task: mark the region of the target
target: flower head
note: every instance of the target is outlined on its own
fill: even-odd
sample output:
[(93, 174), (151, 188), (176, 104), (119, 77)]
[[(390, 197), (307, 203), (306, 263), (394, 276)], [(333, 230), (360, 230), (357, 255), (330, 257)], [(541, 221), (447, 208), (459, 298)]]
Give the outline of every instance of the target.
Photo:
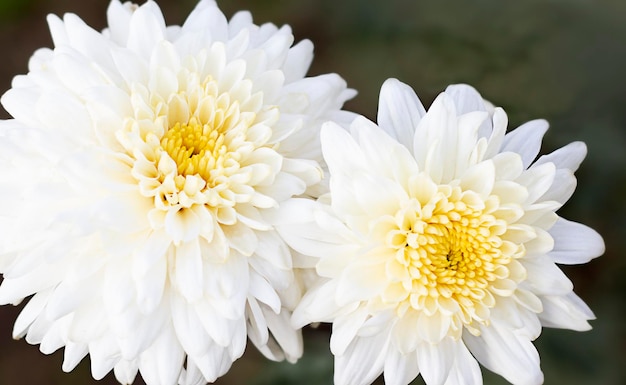
[(542, 326), (587, 330), (593, 313), (573, 292), (572, 284), (555, 264), (579, 264), (604, 253), (603, 239), (589, 227), (562, 219), (555, 213), (572, 195), (576, 182), (573, 174), (586, 154), (585, 145), (577, 141), (535, 161), (547, 123), (541, 120), (531, 121), (506, 134), (507, 120), (505, 112), (486, 103), (474, 89), (465, 85), (451, 86), (437, 97), (427, 113), (411, 88), (391, 78), (382, 86), (377, 125), (362, 117), (354, 121), (349, 132), (329, 122), (322, 130), (322, 150), (330, 171), (330, 192), (308, 206), (297, 221), (283, 215), (291, 210), (287, 204), (275, 215), (281, 232), (290, 245), (313, 263), (321, 278), (304, 297), (292, 316), (294, 325), (301, 326), (311, 322), (333, 322), (331, 349), (335, 357), (335, 383), (340, 384), (368, 384), (383, 372), (387, 384), (407, 384), (420, 373), (427, 384), (475, 384), (483, 382), (477, 361), (513, 383), (526, 384), (542, 382), (538, 354), (531, 341), (539, 336)]
[(289, 325), (290, 312), (299, 298), (299, 286), (293, 274), (290, 251), (266, 217), (266, 211), (302, 195), (314, 196), (323, 191), (319, 129), (324, 120), (349, 121), (353, 116), (340, 108), (354, 93), (339, 76), (332, 74), (304, 78), (312, 58), (312, 45), (307, 39), (295, 45), (289, 26), (254, 25), (248, 12), (239, 12), (228, 21), (212, 0), (202, 0), (181, 26), (167, 26), (155, 1), (138, 6), (113, 0), (108, 9), (108, 28), (100, 34), (73, 14), (48, 19), (55, 48), (37, 50), (29, 64), (29, 74), (17, 77), (1, 101), (13, 119), (0, 123), (0, 179), (3, 187), (0, 208), (0, 271), (4, 277), (0, 290), (0, 302), (16, 304), (33, 295), (15, 323), (14, 336), (39, 345), (45, 354), (65, 346), (64, 370), (70, 371), (86, 354), (90, 354), (93, 377), (101, 378), (113, 368), (120, 383), (131, 383), (139, 370), (147, 383), (190, 384), (216, 380), (243, 353), (247, 337), (269, 358), (296, 360), (302, 351), (300, 332)]

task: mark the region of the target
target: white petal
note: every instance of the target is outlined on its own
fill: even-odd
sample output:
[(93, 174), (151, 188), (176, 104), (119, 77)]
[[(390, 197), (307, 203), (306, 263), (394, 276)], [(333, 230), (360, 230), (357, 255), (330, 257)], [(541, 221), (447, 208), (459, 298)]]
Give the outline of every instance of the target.
[(484, 159), (489, 159), (494, 157), (501, 152), (501, 148), (504, 140), (508, 124), (508, 117), (502, 108), (499, 107), (494, 109), (492, 120), (492, 130), (490, 134), (483, 136), (487, 138), (487, 145), (484, 151)]
[(380, 91), (377, 121), (380, 127), (392, 137), (408, 149), (412, 149), (414, 132), (419, 122), (426, 112), (422, 104), (411, 87), (395, 79), (388, 79), (383, 84)]
[[(36, 112), (41, 118), (41, 120), (46, 122), (46, 126), (60, 134), (66, 135), (79, 142), (92, 139), (92, 132), (85, 130), (85, 127), (91, 127), (92, 123), (87, 110), (78, 99), (63, 92), (56, 92), (52, 93), (48, 92), (41, 95), (37, 103)], [(87, 79), (82, 77), (84, 71), (81, 67), (86, 63), (76, 63), (77, 69), (72, 69), (73, 65), (67, 62), (62, 64), (74, 75), (73, 81), (80, 82), (83, 87), (91, 83), (96, 83), (100, 79)], [(65, 56), (58, 55), (55, 59), (59, 60)], [(84, 74), (90, 77), (96, 76), (93, 74)], [(68, 114), (71, 114), (72, 118), (68, 118)]]
[(278, 295), (270, 283), (258, 274), (254, 272), (250, 272), (250, 292), (256, 299), (265, 304), (269, 306), (275, 313), (279, 313), (281, 308), (281, 303), (280, 299)]
[(227, 350), (224, 348), (215, 347), (207, 350), (205, 354), (194, 356), (189, 356), (187, 360), (188, 364), (190, 362), (198, 367), (207, 381), (209, 382), (213, 382), (220, 376), (226, 373), (232, 364), (232, 360), (229, 356)]
[(415, 174), (419, 171), (416, 163), (407, 147), (403, 146), (370, 121), (366, 119), (357, 118), (351, 126), (351, 132), (354, 138), (358, 141), (362, 151), (367, 155), (367, 164), (362, 166), (367, 168), (370, 173), (389, 178), (404, 186), (411, 175)]
[(240, 32), (242, 29), (251, 27), (253, 22), (251, 13), (247, 11), (240, 11), (235, 13), (229, 21), (229, 32), (230, 36), (233, 36)]
[(182, 208), (178, 210), (169, 209), (165, 217), (165, 229), (167, 233), (175, 243), (190, 241), (198, 236), (201, 230), (202, 223), (200, 221), (197, 214), (191, 209)]
[[(536, 227), (533, 229), (535, 233), (535, 238), (529, 241), (525, 242), (526, 252), (526, 258), (542, 255), (549, 253), (553, 249), (554, 245), (554, 241), (552, 236), (546, 231), (540, 228)], [(523, 226), (518, 229), (521, 231), (528, 230), (530, 229)]]
[(228, 38), (228, 23), (226, 18), (224, 15), (218, 8), (214, 2), (200, 2), (196, 7), (189, 15), (182, 26), (182, 33), (184, 34), (188, 32), (195, 31), (201, 32), (205, 34), (209, 34), (214, 41), (226, 41)]
[(176, 336), (171, 329), (171, 327), (167, 327), (150, 348), (143, 352), (139, 359), (139, 368), (142, 377), (146, 383), (153, 384), (162, 384), (164, 385), (176, 383), (179, 377), (185, 357), (185, 352), (178, 341)]
[(202, 373), (198, 367), (190, 360), (187, 362), (186, 369), (182, 369), (181, 376), (178, 381), (180, 385), (205, 385), (207, 381)]
[[(320, 209), (324, 210), (320, 203), (310, 200), (291, 200), (281, 205), (280, 210), (272, 214), (272, 221), (278, 224), (277, 229), (281, 236), (290, 247), (303, 254), (314, 257), (334, 256), (327, 260), (332, 264), (334, 260), (339, 259), (335, 256), (348, 254), (348, 250), (357, 250), (359, 246), (346, 243), (346, 239), (342, 235), (350, 232), (343, 223), (333, 216), (326, 214), (329, 218), (315, 218), (324, 216), (324, 214), (316, 213)], [(322, 223), (326, 227), (321, 227)]]
[(455, 359), (455, 345), (459, 342), (455, 342), (451, 337), (447, 337), (435, 344), (427, 342), (420, 344), (417, 353), (417, 363), (424, 381), (429, 385), (440, 385), (445, 383)]
[(155, 2), (147, 2), (134, 11), (131, 17), (129, 29), (129, 33), (127, 42), (127, 46), (136, 52), (141, 53), (144, 58), (148, 58), (156, 45), (165, 38), (165, 22), (162, 14), (158, 6)]
[(563, 204), (568, 201), (574, 192), (577, 184), (574, 174), (568, 169), (557, 169), (555, 173), (553, 182), (549, 189), (537, 200), (540, 201), (555, 201)]
[[(282, 26), (277, 32), (267, 38), (259, 47), (261, 49), (266, 53), (268, 60), (268, 68), (275, 68), (283, 65), (287, 55), (288, 50), (294, 40), (291, 30), (289, 26)], [(261, 27), (263, 28), (269, 26), (267, 24)]]
[(116, 380), (122, 384), (129, 384), (133, 383), (136, 377), (138, 370), (138, 363), (135, 361), (131, 361), (121, 360), (115, 365), (114, 369), (114, 373)]
[(249, 256), (253, 254), (257, 247), (258, 241), (255, 232), (246, 225), (240, 222), (238, 222), (231, 226), (227, 226), (223, 225), (221, 226), (231, 248), (237, 251), (243, 255)]
[(112, 58), (118, 72), (129, 86), (135, 83), (146, 84), (150, 73), (147, 66), (147, 61), (142, 58), (135, 52), (130, 50), (117, 48), (112, 48), (111, 51)]
[(193, 240), (182, 244), (176, 247), (175, 280), (176, 285), (183, 297), (190, 303), (200, 299), (203, 293), (203, 263), (198, 240)]
[(336, 281), (331, 281), (325, 284), (320, 284), (307, 292), (293, 313), (291, 322), (294, 327), (300, 328), (312, 322), (332, 322), (337, 316), (343, 312), (348, 312), (352, 310), (338, 307), (334, 299), (337, 291), (337, 286)]
[(32, 323), (39, 317), (44, 310), (49, 298), (53, 291), (50, 290), (40, 292), (33, 296), (24, 307), (18, 316), (14, 324), (12, 336), (15, 340), (23, 337)]
[(370, 384), (382, 373), (388, 346), (388, 338), (387, 333), (383, 332), (371, 337), (361, 337), (354, 339), (344, 354), (335, 357), (335, 362), (334, 383), (337, 385), (365, 385)]
[(106, 310), (112, 314), (118, 314), (122, 312), (133, 302), (135, 287), (131, 269), (128, 263), (111, 263), (107, 265), (104, 279), (103, 288), (103, 300)]
[(444, 341), (450, 327), (451, 321), (450, 317), (448, 315), (444, 315), (441, 311), (437, 311), (433, 314), (429, 315), (424, 312), (420, 313), (415, 326), (418, 330), (417, 334), (424, 340), (432, 344), (436, 344), (440, 343), (445, 345)]
[(360, 265), (354, 264), (348, 265), (341, 274), (338, 286), (338, 290), (335, 294), (335, 298), (340, 306), (344, 306), (355, 301), (366, 300), (380, 294), (388, 284), (385, 269), (383, 263)]
[(161, 258), (143, 277), (135, 277), (137, 297), (137, 304), (141, 310), (143, 312), (147, 314), (152, 313), (156, 307), (160, 305), (166, 285), (167, 279), (167, 263), (165, 258)]
[[(61, 346), (67, 345), (67, 334), (66, 330), (71, 326), (74, 317), (70, 315), (58, 321), (52, 322), (44, 316), (37, 317), (28, 329), (25, 340), (31, 344), (37, 344), (42, 342), (47, 335), (54, 334), (50, 339), (50, 345), (56, 345), (59, 339), (63, 340)], [(58, 324), (63, 324), (57, 327)]]
[(404, 385), (408, 384), (416, 378), (419, 373), (419, 369), (417, 363), (416, 353), (403, 354), (393, 349), (390, 348), (384, 364), (384, 376), (385, 384), (390, 385)]
[[(150, 71), (150, 77), (148, 83), (148, 87), (151, 92), (164, 98), (166, 98), (170, 95), (175, 94), (179, 87), (178, 81), (174, 70), (164, 67), (159, 67)], [(163, 45), (159, 43), (159, 47)], [(156, 54), (156, 49), (154, 54)]]
[(604, 242), (601, 236), (594, 230), (582, 224), (560, 218), (549, 231), (554, 240), (554, 249), (548, 254), (556, 263), (569, 264), (580, 264), (585, 263), (603, 254), (605, 250)]
[[(518, 288), (514, 293), (513, 297), (518, 304), (522, 305), (526, 309), (519, 308), (519, 313), (520, 311), (522, 317), (533, 319), (533, 317), (528, 317), (528, 312), (524, 310), (529, 310), (533, 313), (541, 313), (543, 309), (541, 301), (535, 293), (521, 288)], [(537, 329), (532, 327), (533, 322), (522, 322), (525, 324), (525, 328), (529, 331), (532, 339), (537, 338), (540, 332), (535, 333), (531, 332)], [(538, 329), (538, 325), (536, 325)]]
[(418, 200), (422, 206), (427, 204), (437, 192), (438, 187), (429, 177), (426, 173), (420, 172), (409, 179), (408, 189), (410, 197)]
[(485, 146), (485, 139), (481, 139), (480, 144), (478, 141), (480, 127), (486, 122), (490, 124), (488, 113), (483, 111), (475, 111), (459, 116), (458, 121), (457, 151), (455, 168), (453, 177), (459, 177), (466, 169), (482, 159), (482, 156), (479, 156)]
[(146, 317), (146, 315), (141, 313), (139, 309), (135, 307), (130, 307), (123, 314), (119, 314), (112, 318), (110, 324), (111, 330), (117, 337), (117, 342), (120, 348), (120, 354), (123, 359), (132, 360), (138, 357), (140, 353), (144, 351), (151, 346), (154, 341), (161, 333), (164, 327), (170, 323), (169, 305), (165, 305), (156, 309)]
[[(352, 174), (354, 170), (360, 170), (363, 164), (367, 164), (366, 159), (364, 154), (354, 139), (343, 128), (332, 122), (327, 122), (322, 127), (320, 137), (324, 159), (329, 167), (331, 174), (339, 174), (348, 175)], [(360, 124), (357, 120), (353, 125)]]
[[(361, 208), (361, 213), (365, 214), (370, 218), (377, 218), (383, 215), (394, 213), (399, 209), (400, 203), (407, 200), (408, 196), (405, 189), (395, 181), (369, 174), (362, 174), (354, 177), (351, 183), (355, 192), (352, 198)], [(333, 183), (337, 180), (331, 181), (331, 190), (335, 193), (340, 183)], [(337, 207), (337, 202), (333, 201), (333, 206)]]
[(549, 295), (560, 295), (565, 294), (573, 290), (573, 285), (561, 270), (555, 265), (553, 260), (546, 256), (539, 256), (535, 258), (530, 258), (523, 260), (523, 266), (526, 268), (528, 276), (527, 281), (532, 286), (534, 294)]
[(480, 385), (483, 383), (481, 371), (477, 361), (471, 354), (465, 345), (461, 342), (455, 344), (456, 348), (454, 365), (451, 367), (450, 373), (444, 385), (461, 385), (465, 384)]
[(213, 262), (220, 262), (224, 261), (228, 258), (230, 254), (230, 250), (228, 242), (221, 228), (217, 225), (210, 241), (208, 241), (204, 238), (199, 239), (202, 256), (205, 260)]
[(495, 180), (495, 170), (494, 163), (490, 161), (484, 161), (468, 169), (462, 176), (459, 183), (460, 187), (465, 191), (470, 190), (476, 192), (485, 200), (489, 194), (490, 195), (493, 189)]
[(292, 264), (291, 255), (287, 246), (275, 231), (268, 232), (261, 232), (257, 233), (258, 244), (254, 254), (269, 263), (274, 267), (280, 269), (292, 269)]
[(266, 345), (269, 338), (269, 333), (267, 327), (267, 322), (259, 304), (254, 297), (249, 297), (247, 303), (246, 313), (248, 332), (248, 336), (250, 339), (256, 346), (261, 345)]
[[(42, 327), (39, 326), (41, 318), (36, 319), (31, 328), (30, 328), (26, 337), (26, 341), (30, 343), (31, 339), (30, 337), (33, 332), (38, 333), (37, 339), (32, 343), (40, 343), (40, 351), (45, 354), (51, 354), (66, 345), (67, 339), (67, 329), (71, 322), (70, 315), (53, 323), (45, 322), (49, 325)], [(35, 331), (35, 329), (43, 329), (40, 331)]]
[[(17, 304), (26, 297), (35, 293), (49, 288), (56, 284), (52, 278), (56, 274), (61, 274), (61, 271), (52, 271), (51, 267), (43, 265), (24, 275), (14, 278), (10, 278), (8, 273), (4, 273), (4, 279), (0, 287), (0, 304), (5, 304), (12, 303)], [(59, 270), (55, 266), (55, 270)]]
[(451, 98), (446, 93), (441, 93), (433, 102), (428, 112), (421, 120), (416, 129), (413, 144), (413, 153), (420, 170), (428, 172), (435, 183), (447, 183), (455, 177), (456, 164), (458, 145), (457, 137), (458, 133), (456, 108)]
[(546, 327), (561, 328), (579, 331), (586, 331), (591, 329), (590, 324), (586, 321), (596, 319), (593, 313), (589, 308), (575, 293), (571, 292), (564, 296), (546, 296), (542, 297), (543, 308), (543, 312), (538, 315), (542, 325)]
[(528, 204), (536, 202), (552, 185), (554, 181), (554, 177), (556, 169), (552, 163), (547, 163), (542, 165), (536, 166), (534, 165), (520, 175), (516, 180), (520, 185), (527, 187), (528, 195), (526, 202)]
[(266, 320), (267, 324), (272, 336), (284, 352), (286, 358), (289, 362), (293, 363), (301, 357), (303, 352), (303, 345), (302, 336), (300, 330), (290, 327), (290, 318), (291, 314), (288, 311), (284, 310), (277, 314), (266, 307), (262, 305), (261, 307)]
[(82, 304), (93, 297), (97, 291), (101, 289), (101, 281), (97, 277), (89, 276), (82, 280), (76, 281), (64, 280), (55, 289), (53, 293), (48, 300), (46, 311), (47, 316), (53, 319), (57, 319), (77, 309)]
[(305, 39), (297, 43), (297, 44), (290, 48), (283, 69), (285, 76), (285, 82), (290, 83), (305, 76), (309, 68), (313, 58), (313, 45), (310, 41)]
[[(392, 310), (378, 312), (378, 313), (373, 315), (365, 321), (363, 325), (358, 331), (358, 335), (363, 337), (367, 337), (375, 335), (382, 331), (390, 325), (396, 318), (396, 313)], [(409, 325), (409, 328), (404, 331), (400, 330), (400, 332), (396, 333), (396, 337), (402, 337), (403, 333), (409, 335), (408, 331), (412, 329)], [(398, 331), (397, 327), (394, 327), (393, 332)], [(412, 351), (415, 349), (409, 349), (408, 351)], [(397, 344), (397, 338), (396, 341)]]
[(211, 300), (217, 311), (223, 316), (230, 319), (242, 318), (245, 310), (245, 303), (249, 288), (249, 267), (247, 258), (233, 252), (228, 259), (221, 263), (204, 264), (204, 293), (210, 295)]
[(220, 75), (218, 85), (219, 89), (229, 90), (236, 84), (240, 82), (243, 78), (245, 74), (246, 65), (245, 61), (241, 60), (237, 60), (227, 64)]
[(68, 340), (76, 342), (80, 342), (91, 343), (89, 342), (100, 338), (106, 330), (107, 326), (107, 321), (106, 314), (100, 301), (95, 300), (90, 303), (83, 306), (76, 310), (72, 315), (72, 320), (68, 333)]
[(463, 338), (466, 345), (479, 362), (488, 369), (502, 376), (508, 381), (515, 384), (542, 384), (543, 376), (539, 366), (539, 356), (531, 341), (525, 337), (520, 337), (511, 330), (507, 330), (505, 325), (498, 325), (493, 323), (487, 327), (480, 327), (481, 334), (477, 337), (465, 332)]
[[(160, 41), (153, 51), (150, 58), (150, 63), (152, 70), (163, 68), (176, 73), (180, 72), (181, 63), (181, 59), (173, 44), (168, 41)], [(178, 90), (178, 86), (169, 92), (163, 90), (159, 92), (166, 100), (171, 95), (175, 95)], [(149, 87), (152, 89), (159, 89), (157, 88)], [(172, 82), (176, 84), (178, 82)]]
[[(399, 319), (397, 323), (393, 327), (393, 339), (392, 341), (395, 346), (401, 353), (406, 354), (416, 351), (421, 340), (421, 334), (427, 333), (417, 328), (419, 318), (422, 313), (410, 309), (404, 316)], [(370, 327), (372, 326), (368, 325), (366, 326)]]
[(172, 319), (175, 332), (178, 340), (187, 354), (192, 355), (201, 355), (211, 348), (211, 342), (206, 333), (197, 315), (192, 306), (188, 305), (182, 298), (178, 298), (174, 296), (171, 301), (172, 311)]
[(123, 6), (118, 0), (111, 1), (107, 9), (107, 22), (109, 27), (108, 30), (110, 34), (110, 38), (117, 44), (121, 45), (125, 45), (127, 40), (130, 21), (132, 13), (128, 8)]
[[(110, 42), (100, 33), (90, 27), (76, 15), (67, 13), (64, 17), (64, 21), (71, 46), (78, 51), (85, 57), (97, 65), (102, 72), (112, 68), (112, 62), (109, 53)], [(110, 71), (108, 75), (114, 75)]]
[(565, 146), (556, 150), (549, 154), (541, 156), (535, 163), (537, 165), (550, 162), (555, 164), (557, 169), (567, 169), (573, 172), (577, 170), (588, 152), (584, 142), (573, 142)]
[(245, 319), (241, 317), (230, 323), (231, 329), (231, 341), (228, 346), (229, 356), (234, 360), (240, 358), (243, 354), (245, 350), (247, 341), (247, 328)]
[(476, 89), (471, 86), (464, 84), (454, 84), (456, 85), (451, 85), (446, 88), (445, 93), (451, 97), (456, 106), (458, 115), (461, 115), (477, 111), (482, 111), (486, 112), (485, 104), (481, 96)]
[(37, 114), (33, 114), (37, 101), (41, 96), (41, 91), (32, 86), (28, 88), (11, 88), (2, 95), (0, 99), (1, 103), (4, 108), (11, 116), (25, 125), (30, 126), (40, 126), (43, 124), (36, 118), (38, 118)]
[(240, 324), (240, 320), (233, 320), (227, 319), (220, 315), (210, 303), (200, 302), (195, 307), (198, 316), (203, 325), (205, 330), (213, 340), (217, 344), (222, 347), (228, 347), (235, 344), (235, 340), (234, 336), (238, 333), (238, 325)]
[[(318, 183), (322, 178), (322, 173), (318, 163), (316, 162), (304, 159), (296, 159), (284, 158), (282, 161), (282, 171), (289, 173), (303, 181), (308, 186)], [(302, 191), (294, 192), (291, 196), (300, 194)], [(296, 186), (290, 188), (297, 188), (297, 184)]]
[(88, 353), (88, 348), (86, 344), (80, 343), (67, 342), (65, 348), (62, 369), (65, 372), (69, 372), (73, 370), (78, 364)]
[(92, 376), (97, 380), (102, 379), (115, 365), (119, 360), (119, 349), (115, 341), (112, 339), (104, 337), (89, 343), (89, 347), (91, 367)]
[(362, 326), (368, 315), (368, 310), (364, 306), (359, 308), (355, 311), (338, 317), (333, 321), (333, 331), (331, 335), (330, 344), (331, 352), (335, 355), (340, 355), (344, 354), (346, 349), (356, 336), (361, 326)]
[(165, 258), (165, 255), (172, 242), (164, 231), (160, 230), (150, 231), (147, 239), (143, 241), (140, 248), (133, 259), (133, 275), (140, 277), (146, 274), (153, 266), (156, 263), (161, 259)]
[[(307, 189), (307, 183), (297, 176), (284, 172), (279, 172), (275, 177), (272, 184), (269, 186), (256, 186), (256, 191), (263, 195), (272, 197), (276, 202), (280, 203), (294, 196), (302, 194)], [(320, 175), (320, 173), (317, 169), (315, 174)], [(315, 179), (320, 180), (317, 177)]]
[(524, 167), (527, 168), (535, 159), (539, 152), (543, 136), (548, 128), (548, 123), (544, 120), (533, 120), (520, 126), (506, 135), (502, 147), (501, 152), (509, 151), (517, 153), (521, 155)]
[(47, 20), (51, 35), (54, 46), (57, 47), (69, 44), (69, 37), (66, 30), (65, 26), (62, 20), (56, 15), (51, 14), (47, 16)]

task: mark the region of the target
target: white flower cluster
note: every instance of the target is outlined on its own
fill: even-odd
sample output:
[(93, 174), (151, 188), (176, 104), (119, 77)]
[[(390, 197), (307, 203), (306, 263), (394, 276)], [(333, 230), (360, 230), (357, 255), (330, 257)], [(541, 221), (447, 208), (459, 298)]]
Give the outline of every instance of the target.
[(1, 103), (14, 119), (0, 121), (0, 246), (0, 304), (17, 304), (31, 297), (14, 324), (13, 336), (37, 345), (46, 355), (64, 347), (63, 370), (70, 371), (88, 354), (93, 378), (100, 379), (112, 370), (120, 384), (131, 384), (139, 372), (147, 384), (202, 384), (217, 380), (243, 353), (248, 340), (269, 359), (295, 361), (303, 354), (301, 328), (311, 323), (332, 322), (331, 350), (335, 357), (335, 384), (369, 384), (383, 373), (386, 384), (407, 384), (420, 374), (427, 384), (481, 384), (479, 363), (517, 385), (542, 383), (538, 354), (532, 343), (544, 326), (586, 330), (593, 315), (556, 264), (581, 264), (604, 253), (603, 239), (589, 227), (560, 218), (555, 212), (571, 197), (576, 185), (574, 173), (586, 154), (585, 144), (576, 142), (536, 159), (547, 122), (534, 120), (508, 133), (506, 112), (484, 101), (471, 86), (452, 85), (426, 110), (410, 87), (391, 78), (382, 86), (377, 124), (341, 108), (355, 94), (336, 73), (306, 78), (314, 47), (307, 39), (294, 45), (289, 26), (256, 25), (247, 11), (227, 19), (212, 0), (202, 0), (181, 26), (167, 26), (158, 5), (151, 0), (140, 6), (113, 0), (108, 9), (108, 28), (98, 33), (73, 14), (48, 19), (55, 48), (38, 50), (30, 61), (28, 74), (16, 77)]

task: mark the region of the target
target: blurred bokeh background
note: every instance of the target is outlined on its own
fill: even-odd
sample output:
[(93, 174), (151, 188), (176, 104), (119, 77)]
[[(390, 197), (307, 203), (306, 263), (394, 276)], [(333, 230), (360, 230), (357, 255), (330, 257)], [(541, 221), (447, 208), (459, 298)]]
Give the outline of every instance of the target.
[[(387, 77), (395, 77), (413, 86), (426, 106), (450, 83), (470, 83), (486, 98), (507, 110), (512, 128), (532, 118), (547, 118), (552, 126), (544, 140), (543, 154), (577, 139), (587, 142), (589, 154), (578, 173), (579, 187), (573, 198), (560, 212), (562, 216), (591, 225), (605, 237), (607, 254), (583, 266), (562, 267), (575, 284), (575, 290), (597, 313), (592, 332), (579, 333), (546, 328), (536, 343), (541, 356), (546, 384), (626, 384), (626, 259), (621, 255), (626, 245), (626, 6), (624, 0), (522, 0), (514, 1), (484, 0), (383, 0), (220, 0), (220, 6), (228, 18), (241, 9), (251, 10), (257, 23), (291, 24), (297, 40), (308, 38), (315, 44), (316, 54), (310, 75), (337, 71), (360, 94), (346, 106), (375, 120), (379, 87)], [(8, 90), (12, 76), (26, 72), (28, 58), (38, 47), (51, 46), (44, 15), (75, 12), (98, 31), (105, 27), (106, 0), (0, 0), (0, 92)], [(305, 357), (295, 365), (266, 362), (252, 347), (217, 384), (289, 385), (324, 385), (332, 383), (332, 358), (328, 349), (329, 328), (305, 329)], [(21, 307), (0, 307), (0, 385), (49, 385), (96, 384), (90, 375), (88, 357), (70, 374), (61, 372), (62, 350), (46, 357), (24, 341), (11, 340), (12, 324)], [(160, 0), (168, 24), (180, 24), (195, 5), (196, 0)], [(485, 371), (485, 384), (506, 384), (504, 380)], [(100, 384), (117, 384), (110, 374)]]

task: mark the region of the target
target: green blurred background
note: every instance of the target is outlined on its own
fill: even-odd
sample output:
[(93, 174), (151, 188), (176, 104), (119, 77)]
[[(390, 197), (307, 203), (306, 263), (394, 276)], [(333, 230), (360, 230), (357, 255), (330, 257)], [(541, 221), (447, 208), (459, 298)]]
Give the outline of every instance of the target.
[[(508, 112), (512, 128), (533, 118), (546, 118), (552, 123), (541, 152), (547, 152), (575, 140), (586, 141), (590, 153), (578, 173), (579, 185), (577, 192), (560, 213), (564, 217), (585, 223), (597, 229), (605, 238), (608, 252), (585, 266), (563, 267), (574, 283), (576, 292), (592, 307), (597, 317), (592, 331), (583, 333), (546, 329), (536, 343), (541, 356), (546, 384), (626, 384), (626, 329), (622, 318), (626, 315), (626, 263), (621, 253), (626, 245), (626, 49), (626, 2), (622, 0), (522, 0), (514, 1), (480, 0), (405, 1), (313, 0), (222, 0), (218, 3), (228, 17), (238, 10), (249, 9), (258, 23), (291, 24), (297, 40), (309, 37), (315, 45), (316, 55), (310, 74), (337, 72), (360, 94), (346, 106), (375, 120), (379, 87), (387, 77), (395, 77), (411, 85), (427, 106), (449, 83), (471, 83), (488, 99)], [(0, 62), (0, 91), (8, 90), (12, 76), (26, 72), (28, 58), (37, 47), (52, 46), (44, 17), (49, 13), (75, 12), (99, 31), (104, 27), (107, 0), (0, 0), (0, 47), (4, 53)], [(305, 329), (305, 356), (297, 365), (266, 362), (252, 347), (217, 384), (275, 385), (280, 384), (324, 385), (332, 383), (332, 358), (328, 350), (329, 328), (323, 327), (317, 330)], [(10, 332), (19, 307), (0, 307), (0, 385), (22, 385), (91, 384), (88, 357), (69, 375), (61, 371), (62, 351), (46, 357), (24, 341), (11, 341)], [(161, 0), (168, 24), (180, 24), (195, 5), (195, 0)], [(485, 384), (506, 384), (504, 380), (485, 371)], [(117, 384), (110, 374), (100, 384)]]

